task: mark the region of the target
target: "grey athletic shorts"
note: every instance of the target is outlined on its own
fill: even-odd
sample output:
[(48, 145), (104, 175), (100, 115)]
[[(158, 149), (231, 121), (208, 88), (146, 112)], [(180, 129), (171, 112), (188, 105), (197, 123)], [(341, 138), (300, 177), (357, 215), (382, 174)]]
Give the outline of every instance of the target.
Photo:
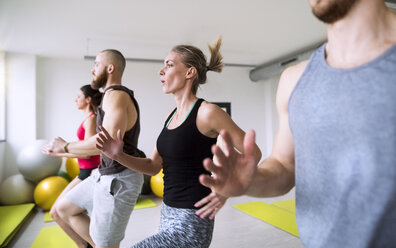
[(80, 207), (86, 209), (90, 217), (90, 227), (89, 234), (97, 246), (111, 246), (120, 242), (124, 237), (126, 227), (133, 209), (142, 187), (143, 181), (143, 174), (127, 169), (122, 172), (110, 175), (101, 175), (97, 169), (92, 174), (92, 175), (77, 185), (64, 196), (69, 200)]

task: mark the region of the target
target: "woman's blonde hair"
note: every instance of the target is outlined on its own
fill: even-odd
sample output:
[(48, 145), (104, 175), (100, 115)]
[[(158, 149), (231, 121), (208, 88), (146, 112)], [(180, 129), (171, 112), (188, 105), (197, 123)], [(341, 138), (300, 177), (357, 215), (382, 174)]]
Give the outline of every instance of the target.
[(206, 58), (202, 51), (198, 48), (194, 46), (186, 45), (179, 45), (174, 47), (171, 51), (180, 54), (182, 62), (189, 67), (193, 67), (197, 70), (197, 75), (193, 82), (192, 88), (191, 90), (194, 95), (196, 94), (199, 84), (205, 84), (207, 77), (206, 75), (207, 71), (214, 71), (220, 73), (224, 65), (222, 61), (223, 58), (220, 52), (220, 48), (222, 43), (222, 39), (220, 36), (212, 46), (208, 45), (210, 52), (211, 56), (208, 66), (207, 63)]

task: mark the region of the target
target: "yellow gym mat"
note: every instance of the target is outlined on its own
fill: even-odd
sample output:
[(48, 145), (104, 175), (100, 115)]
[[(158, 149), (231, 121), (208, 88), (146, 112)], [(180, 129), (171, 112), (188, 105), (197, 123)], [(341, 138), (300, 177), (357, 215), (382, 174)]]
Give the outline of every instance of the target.
[(155, 202), (148, 198), (139, 198), (136, 203), (134, 209), (141, 209), (146, 208), (153, 207), (157, 206)]
[(77, 248), (77, 246), (70, 237), (68, 237), (66, 233), (58, 226), (52, 226), (50, 227), (46, 227), (41, 230), (32, 245), (31, 248), (42, 248), (46, 247), (50, 248)]
[(295, 215), (295, 207), (293, 207), (293, 202), (289, 201), (284, 201), (276, 203), (271, 204), (267, 204), (263, 202), (258, 201), (254, 202), (246, 203), (234, 205), (234, 207), (243, 212), (254, 217), (262, 220), (289, 233), (298, 237), (298, 232)]
[(49, 216), (49, 211), (46, 211), (44, 217), (44, 222), (50, 222), (54, 221), (50, 215)]
[(289, 211), (295, 214), (296, 210), (295, 212), (295, 199), (289, 199), (291, 200), (287, 200), (274, 202), (271, 204), (277, 206), (281, 208)]
[(36, 204), (30, 203), (26, 204), (15, 205), (5, 206), (0, 206), (0, 247), (5, 247), (16, 233), (22, 225), (22, 224), (28, 215), (32, 210)]

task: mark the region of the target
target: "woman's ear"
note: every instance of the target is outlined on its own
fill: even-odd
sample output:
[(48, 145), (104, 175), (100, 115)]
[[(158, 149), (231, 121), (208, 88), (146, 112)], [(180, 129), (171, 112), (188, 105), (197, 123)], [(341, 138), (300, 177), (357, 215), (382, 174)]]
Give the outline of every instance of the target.
[(197, 73), (197, 71), (195, 67), (192, 67), (188, 68), (186, 75), (187, 80), (188, 79), (191, 79), (195, 77)]
[(89, 96), (85, 98), (85, 101), (89, 104), (91, 104), (92, 100), (92, 97)]

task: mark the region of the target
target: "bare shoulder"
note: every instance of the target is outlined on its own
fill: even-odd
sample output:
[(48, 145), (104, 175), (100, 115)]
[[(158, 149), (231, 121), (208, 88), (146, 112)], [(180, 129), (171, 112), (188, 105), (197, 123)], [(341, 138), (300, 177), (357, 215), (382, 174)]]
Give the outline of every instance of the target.
[(306, 67), (308, 63), (308, 60), (299, 63), (295, 65), (289, 67), (285, 69), (280, 78), (276, 98), (278, 110), (281, 108), (285, 110), (286, 109), (287, 111), (287, 107), (290, 96), (294, 88), (305, 70)]
[(280, 86), (288, 88), (294, 88), (294, 87), (300, 78), (304, 71), (308, 63), (308, 60), (306, 60), (294, 65), (289, 67), (285, 69), (280, 78), (279, 85), (280, 83)]
[(87, 123), (85, 124), (90, 125), (93, 124), (91, 123), (96, 124), (96, 115), (94, 114), (92, 115), (88, 118), (85, 120), (84, 124)]
[(206, 102), (208, 101), (203, 101), (198, 111), (198, 118), (202, 118), (206, 119), (217, 116), (222, 115), (225, 113), (218, 105), (212, 103)]
[(84, 121), (83, 125), (86, 130), (91, 130), (89, 129), (95, 130), (96, 128), (96, 115), (92, 115)]
[(226, 112), (221, 109), (218, 105), (204, 101), (198, 110), (197, 117), (197, 126), (200, 132), (205, 135), (212, 138), (217, 137), (221, 129), (224, 129), (227, 124), (230, 124), (230, 118)]
[(124, 91), (120, 90), (110, 90), (105, 93), (105, 97), (108, 99), (115, 100), (125, 100), (129, 98), (130, 98), (128, 93)]
[(128, 93), (124, 91), (120, 90), (108, 90), (110, 91), (106, 91), (106, 92), (103, 99), (103, 107), (105, 108), (109, 107), (122, 106), (129, 106), (131, 103), (133, 106), (133, 102), (130, 97)]

